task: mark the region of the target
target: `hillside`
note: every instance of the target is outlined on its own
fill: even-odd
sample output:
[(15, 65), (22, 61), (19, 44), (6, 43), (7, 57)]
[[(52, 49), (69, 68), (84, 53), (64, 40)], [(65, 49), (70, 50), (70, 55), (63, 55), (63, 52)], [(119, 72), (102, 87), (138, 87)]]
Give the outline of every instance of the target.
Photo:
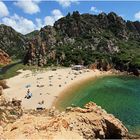
[(41, 66), (56, 65), (69, 66), (72, 64), (82, 64), (87, 66), (91, 65), (99, 69), (103, 70), (107, 70), (113, 68), (123, 71), (127, 71), (132, 73), (136, 75), (140, 75), (140, 22), (136, 21), (135, 22), (127, 21), (113, 12), (108, 14), (102, 13), (98, 15), (86, 14), (81, 14), (81, 16), (77, 10), (71, 14), (69, 13), (64, 17), (55, 22), (53, 26), (46, 26), (40, 29), (40, 31), (34, 31), (26, 35), (18, 33), (10, 27), (4, 25), (0, 25), (0, 48), (7, 53), (10, 57), (18, 59), (24, 59), (24, 64)]
[(25, 37), (23, 37), (25, 36), (17, 32), (11, 27), (1, 24), (0, 27), (0, 48), (8, 54), (9, 56), (17, 59), (18, 58), (22, 58), (24, 53), (25, 53), (26, 45), (26, 41), (27, 41)]
[(37, 30), (35, 30), (25, 35), (26, 37), (30, 39), (34, 38), (36, 38), (34, 37), (39, 35), (39, 31)]
[(139, 73), (140, 65), (140, 40), (139, 42), (140, 36), (140, 22), (133, 22), (124, 20), (119, 16), (112, 12), (108, 14), (102, 13), (98, 15), (84, 14), (80, 15), (77, 11), (72, 14), (69, 13), (67, 16), (56, 21), (53, 27), (49, 26), (46, 26), (39, 31), (38, 35), (32, 38), (29, 44), (28, 48), (29, 48), (26, 54), (24, 61), (25, 64), (42, 66), (46, 65), (57, 64), (68, 66), (72, 64), (82, 64), (87, 65), (96, 64), (96, 67), (100, 69), (107, 70), (109, 65), (109, 68), (113, 68), (118, 69), (122, 71), (127, 71), (135, 73), (136, 75)]

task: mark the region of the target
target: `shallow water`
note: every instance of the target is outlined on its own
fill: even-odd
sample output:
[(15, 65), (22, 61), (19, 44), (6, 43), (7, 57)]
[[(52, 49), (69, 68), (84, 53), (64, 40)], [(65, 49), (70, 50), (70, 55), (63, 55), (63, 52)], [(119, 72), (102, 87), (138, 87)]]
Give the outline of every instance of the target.
[(64, 109), (69, 106), (73, 105), (83, 107), (87, 102), (92, 101), (99, 105), (103, 108), (109, 113), (111, 113), (121, 120), (130, 131), (132, 133), (140, 134), (140, 78), (133, 77), (119, 76), (108, 76), (106, 77), (101, 77), (95, 80), (95, 79), (89, 81), (85, 83), (83, 83), (72, 89), (70, 89), (64, 94), (65, 95), (60, 97), (59, 101), (56, 103), (58, 108), (60, 109)]

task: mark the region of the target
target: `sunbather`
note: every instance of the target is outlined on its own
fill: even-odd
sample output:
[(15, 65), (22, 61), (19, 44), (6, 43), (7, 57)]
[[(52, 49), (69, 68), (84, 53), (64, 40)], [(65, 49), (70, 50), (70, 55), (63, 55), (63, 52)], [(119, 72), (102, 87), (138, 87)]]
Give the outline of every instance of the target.
[(32, 96), (32, 94), (28, 88), (27, 93), (25, 97), (25, 98), (30, 99)]

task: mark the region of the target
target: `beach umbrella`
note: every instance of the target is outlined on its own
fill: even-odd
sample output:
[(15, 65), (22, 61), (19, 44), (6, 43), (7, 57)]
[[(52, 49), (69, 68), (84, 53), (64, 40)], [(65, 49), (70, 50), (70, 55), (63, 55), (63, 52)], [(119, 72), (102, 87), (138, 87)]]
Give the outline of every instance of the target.
[(24, 87), (28, 88), (32, 86), (31, 85), (29, 84)]

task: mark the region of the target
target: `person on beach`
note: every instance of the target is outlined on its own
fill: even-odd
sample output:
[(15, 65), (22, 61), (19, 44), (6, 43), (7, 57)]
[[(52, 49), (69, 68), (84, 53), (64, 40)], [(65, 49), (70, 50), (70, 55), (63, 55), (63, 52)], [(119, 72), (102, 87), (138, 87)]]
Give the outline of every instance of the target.
[(27, 93), (25, 97), (25, 98), (30, 99), (32, 96), (32, 94), (28, 88)]

